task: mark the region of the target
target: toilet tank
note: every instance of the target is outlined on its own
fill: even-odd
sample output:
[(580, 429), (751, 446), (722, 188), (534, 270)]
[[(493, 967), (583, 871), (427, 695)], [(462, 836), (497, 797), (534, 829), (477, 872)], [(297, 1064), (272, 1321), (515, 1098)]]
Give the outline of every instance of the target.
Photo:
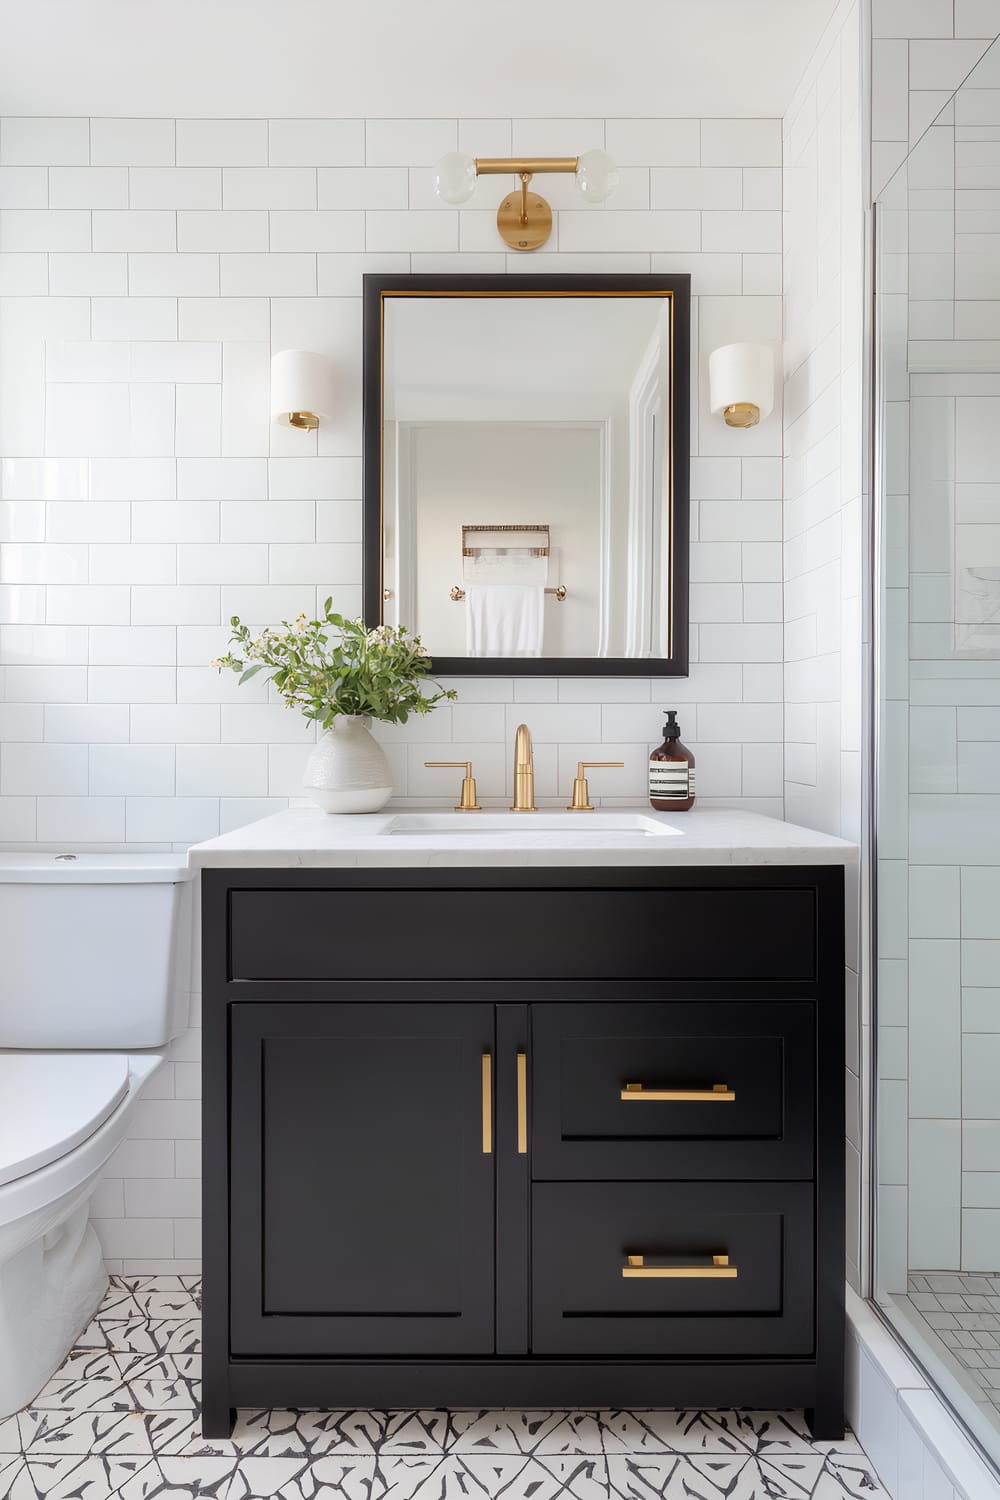
[(193, 885), (182, 854), (53, 854), (4, 852), (0, 854), (0, 1048), (60, 1050), (91, 1049), (114, 1050), (161, 1046), (185, 1028), (190, 1002), (190, 953)]

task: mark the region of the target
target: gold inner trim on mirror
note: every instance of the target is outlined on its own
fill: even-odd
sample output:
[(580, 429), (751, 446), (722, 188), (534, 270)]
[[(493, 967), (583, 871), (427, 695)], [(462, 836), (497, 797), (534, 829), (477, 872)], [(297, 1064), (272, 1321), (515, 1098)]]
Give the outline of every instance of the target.
[(675, 321), (674, 294), (672, 289), (655, 288), (647, 290), (598, 291), (531, 290), (521, 289), (485, 291), (396, 289), (380, 291), (379, 338), (379, 380), (380, 402), (379, 457), (379, 624), (384, 623), (383, 602), (386, 598), (384, 542), (384, 511), (385, 307), (387, 300), (395, 298), (601, 298), (605, 299), (646, 298), (666, 299), (669, 309), (669, 334), (668, 365), (670, 404), (669, 442), (667, 447), (669, 498), (668, 508), (669, 530), (668, 560), (669, 606), (667, 656), (673, 656), (675, 633), (675, 590), (673, 586), (675, 547), (674, 511), (675, 495), (674, 468), (674, 343)]

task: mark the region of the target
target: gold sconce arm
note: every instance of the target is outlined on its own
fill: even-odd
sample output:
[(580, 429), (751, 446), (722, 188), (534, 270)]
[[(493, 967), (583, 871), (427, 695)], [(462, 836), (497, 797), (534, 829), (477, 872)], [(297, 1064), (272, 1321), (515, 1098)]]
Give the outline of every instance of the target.
[(526, 226), (528, 222), (528, 213), (527, 192), (528, 186), (531, 181), (532, 174), (528, 172), (522, 171), (519, 175), (521, 187), (521, 207), (520, 222), (522, 226)]
[(475, 167), (477, 175), (487, 175), (526, 174), (530, 177), (536, 173), (576, 173), (580, 159), (576, 156), (572, 157), (534, 158), (475, 158)]
[(499, 233), (514, 250), (530, 251), (545, 243), (551, 233), (552, 221), (551, 207), (542, 196), (527, 193), (535, 173), (577, 173), (579, 157), (559, 158), (475, 158), (476, 176), (515, 174), (519, 183), (519, 192), (503, 199), (496, 216)]

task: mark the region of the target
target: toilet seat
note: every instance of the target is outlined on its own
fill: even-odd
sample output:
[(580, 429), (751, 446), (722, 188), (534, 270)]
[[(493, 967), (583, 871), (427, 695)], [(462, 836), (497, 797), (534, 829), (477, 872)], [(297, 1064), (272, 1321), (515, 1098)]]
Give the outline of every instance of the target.
[(0, 1051), (0, 1185), (9, 1184), (62, 1158), (94, 1134), (122, 1102), (129, 1089), (129, 1058), (123, 1054), (78, 1052), (74, 1053)]

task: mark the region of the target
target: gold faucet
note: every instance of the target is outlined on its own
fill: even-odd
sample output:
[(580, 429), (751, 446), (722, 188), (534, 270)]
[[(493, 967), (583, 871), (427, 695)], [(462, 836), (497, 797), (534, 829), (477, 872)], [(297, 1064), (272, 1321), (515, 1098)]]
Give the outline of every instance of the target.
[(531, 738), (527, 725), (522, 723), (516, 730), (514, 742), (514, 798), (511, 812), (527, 812), (536, 810), (534, 799), (534, 774)]

